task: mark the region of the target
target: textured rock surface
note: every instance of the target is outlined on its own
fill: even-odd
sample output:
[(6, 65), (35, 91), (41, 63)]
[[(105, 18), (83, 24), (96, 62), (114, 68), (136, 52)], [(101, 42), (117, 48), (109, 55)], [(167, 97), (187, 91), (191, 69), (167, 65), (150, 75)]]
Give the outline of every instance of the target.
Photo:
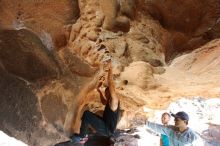
[[(168, 0), (79, 0), (63, 0), (59, 2), (51, 0), (42, 1), (8, 0), (0, 0), (0, 49), (1, 93), (1, 107), (0, 124), (6, 132), (26, 142), (30, 145), (50, 145), (67, 139), (63, 132), (65, 123), (68, 114), (72, 114), (74, 122), (71, 126), (73, 131), (78, 132), (80, 124), (79, 120), (82, 113), (87, 108), (99, 114), (103, 109), (97, 91), (86, 93), (85, 97), (80, 97), (85, 86), (91, 81), (106, 57), (111, 56), (113, 63), (113, 70), (117, 91), (120, 96), (123, 116), (118, 128), (124, 128), (142, 124), (144, 120), (149, 114), (144, 112), (143, 108), (163, 109), (172, 101), (176, 100), (182, 96), (204, 96), (208, 98), (219, 97), (219, 79), (219, 64), (220, 43), (219, 39), (220, 25), (220, 0), (209, 0), (201, 2), (200, 0)], [(14, 117), (17, 125), (13, 122)], [(23, 112), (22, 116), (18, 115)]]
[(36, 35), (28, 30), (23, 29), (18, 31), (14, 30), (8, 30), (0, 31), (1, 49), (0, 55), (1, 61), (5, 69), (6, 70), (11, 73), (25, 79), (29, 81), (35, 81), (39, 79), (53, 78), (59, 75), (59, 67), (52, 53), (52, 51), (47, 50), (47, 49)]

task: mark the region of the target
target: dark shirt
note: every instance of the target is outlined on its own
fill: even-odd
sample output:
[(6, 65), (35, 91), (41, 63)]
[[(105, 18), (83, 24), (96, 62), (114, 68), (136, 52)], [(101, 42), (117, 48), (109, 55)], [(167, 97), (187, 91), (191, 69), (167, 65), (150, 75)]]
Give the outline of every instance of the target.
[(118, 121), (119, 117), (119, 113), (120, 109), (119, 104), (117, 109), (116, 111), (112, 111), (109, 106), (109, 103), (107, 103), (107, 105), (105, 107), (103, 115), (103, 119), (106, 125), (109, 129), (112, 134), (113, 134), (116, 128)]

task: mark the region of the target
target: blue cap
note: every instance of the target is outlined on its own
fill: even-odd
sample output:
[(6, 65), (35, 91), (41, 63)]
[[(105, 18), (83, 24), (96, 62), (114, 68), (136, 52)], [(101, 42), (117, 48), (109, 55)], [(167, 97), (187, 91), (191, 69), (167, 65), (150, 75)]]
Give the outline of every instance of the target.
[(179, 112), (175, 113), (177, 114), (172, 114), (170, 115), (176, 118), (180, 118), (181, 120), (185, 120), (189, 121), (189, 117), (188, 114), (183, 111)]

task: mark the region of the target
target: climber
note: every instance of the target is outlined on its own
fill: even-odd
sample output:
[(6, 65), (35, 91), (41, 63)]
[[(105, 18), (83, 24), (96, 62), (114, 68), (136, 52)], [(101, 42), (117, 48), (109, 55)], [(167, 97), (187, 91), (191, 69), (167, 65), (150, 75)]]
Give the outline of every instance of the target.
[(175, 126), (170, 126), (172, 125), (166, 126), (150, 122), (149, 123), (147, 119), (146, 125), (147, 127), (156, 132), (167, 135), (169, 139), (169, 145), (172, 146), (202, 146), (202, 142), (198, 134), (197, 134), (186, 125), (188, 125), (189, 117), (187, 113), (183, 112), (179, 112), (175, 114), (171, 114), (175, 119), (174, 118), (175, 124)]
[(115, 131), (118, 122), (120, 109), (119, 104), (119, 100), (118, 96), (115, 91), (115, 87), (113, 79), (112, 68), (111, 60), (108, 60), (104, 65), (104, 67), (108, 74), (107, 75), (107, 80), (106, 82), (107, 86), (105, 89), (104, 95), (100, 89), (100, 88), (104, 83), (104, 81), (99, 82), (97, 89), (100, 95), (101, 101), (106, 104), (103, 115), (103, 117), (101, 117), (89, 111), (88, 110), (84, 112), (81, 121), (80, 133), (78, 134), (74, 134), (71, 138), (71, 142), (74, 143), (81, 143), (81, 144), (85, 143), (88, 139), (88, 126), (91, 126), (98, 134), (109, 137), (113, 135)]

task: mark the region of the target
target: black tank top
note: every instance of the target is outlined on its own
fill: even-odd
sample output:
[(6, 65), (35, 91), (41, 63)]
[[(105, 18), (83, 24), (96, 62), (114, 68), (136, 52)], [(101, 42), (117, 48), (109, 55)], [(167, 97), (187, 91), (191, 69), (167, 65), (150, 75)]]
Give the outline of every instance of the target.
[(112, 134), (113, 134), (116, 128), (118, 122), (120, 109), (120, 104), (118, 104), (118, 107), (116, 111), (112, 111), (109, 106), (109, 103), (107, 103), (107, 105), (105, 107), (103, 115), (103, 118), (106, 125), (109, 129)]

